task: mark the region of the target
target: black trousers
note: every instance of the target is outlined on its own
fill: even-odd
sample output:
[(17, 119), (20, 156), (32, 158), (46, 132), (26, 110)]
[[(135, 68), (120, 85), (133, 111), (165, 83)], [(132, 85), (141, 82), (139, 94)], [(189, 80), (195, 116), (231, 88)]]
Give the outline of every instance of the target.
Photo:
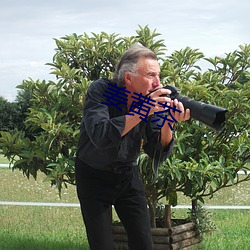
[(82, 214), (87, 233), (88, 240), (91, 250), (114, 250), (112, 230), (112, 224), (110, 212), (111, 205), (113, 205), (128, 234), (128, 242), (130, 250), (152, 250), (153, 248), (147, 204), (143, 184), (139, 176), (138, 169), (136, 166), (131, 169), (120, 173), (101, 171), (91, 168), (79, 160), (76, 160), (76, 176), (77, 192), (81, 207)]

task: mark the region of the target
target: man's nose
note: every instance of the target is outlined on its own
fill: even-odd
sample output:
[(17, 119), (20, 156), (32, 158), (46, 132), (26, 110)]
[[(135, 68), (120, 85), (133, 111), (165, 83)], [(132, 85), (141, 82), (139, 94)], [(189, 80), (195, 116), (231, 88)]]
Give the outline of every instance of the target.
[(160, 77), (159, 76), (155, 76), (154, 79), (153, 85), (155, 88), (160, 87), (162, 87), (162, 85), (160, 81)]

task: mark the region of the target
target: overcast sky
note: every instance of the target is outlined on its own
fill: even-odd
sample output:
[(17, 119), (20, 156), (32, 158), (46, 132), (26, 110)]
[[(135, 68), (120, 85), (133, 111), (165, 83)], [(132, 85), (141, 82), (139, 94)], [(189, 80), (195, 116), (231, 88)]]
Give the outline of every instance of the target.
[(148, 25), (151, 30), (155, 29), (162, 34), (161, 38), (165, 40), (168, 49), (167, 54), (186, 47), (198, 48), (207, 56), (221, 55), (238, 49), (238, 45), (250, 43), (250, 12), (250, 0), (173, 0), (126, 0), (122, 1), (112, 0), (92, 0), (88, 1), (82, 0), (1, 0), (0, 5), (0, 96), (10, 101), (14, 101), (17, 93), (16, 86), (29, 77), (35, 80), (51, 79), (56, 80), (50, 73), (50, 67), (45, 65), (48, 62), (52, 62), (55, 46), (53, 38), (57, 38), (74, 33), (80, 34), (93, 32), (98, 33), (102, 31), (109, 33), (116, 33), (126, 36), (135, 35), (135, 31), (139, 25), (143, 26)]

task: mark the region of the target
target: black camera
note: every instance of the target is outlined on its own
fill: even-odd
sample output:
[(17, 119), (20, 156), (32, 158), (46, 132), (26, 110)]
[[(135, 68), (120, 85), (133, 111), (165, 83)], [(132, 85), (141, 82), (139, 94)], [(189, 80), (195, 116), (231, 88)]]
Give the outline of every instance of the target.
[(189, 97), (183, 96), (179, 94), (180, 90), (174, 86), (170, 85), (167, 85), (163, 88), (171, 90), (171, 94), (167, 95), (163, 95), (163, 96), (167, 96), (171, 98), (172, 100), (176, 99), (181, 102), (182, 102), (185, 109), (190, 109), (190, 116), (195, 119), (211, 127), (217, 131), (221, 131), (226, 119), (225, 115), (227, 111), (227, 109), (213, 105), (204, 103), (203, 102), (190, 99)]

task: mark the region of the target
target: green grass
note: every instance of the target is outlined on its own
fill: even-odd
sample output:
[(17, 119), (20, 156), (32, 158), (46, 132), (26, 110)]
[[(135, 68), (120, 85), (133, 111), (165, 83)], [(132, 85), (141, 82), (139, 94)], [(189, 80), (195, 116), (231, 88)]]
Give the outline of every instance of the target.
[(250, 250), (250, 211), (248, 210), (239, 211), (239, 210), (235, 211), (231, 210), (221, 210), (219, 211), (217, 210), (213, 212), (213, 220), (216, 223), (218, 230), (209, 235), (205, 235), (200, 249), (205, 250), (211, 250), (215, 249), (222, 250)]
[[(86, 234), (80, 211), (80, 208), (60, 207), (11, 206), (1, 205), (0, 210), (0, 250), (11, 250), (15, 249), (30, 250), (80, 250), (89, 249), (86, 238)], [(43, 181), (45, 176), (40, 173), (36, 182), (33, 178), (29, 180), (16, 170), (13, 172), (7, 168), (0, 168), (0, 201), (23, 201), (56, 202), (69, 202), (78, 203), (75, 187), (70, 185), (67, 190), (63, 190), (61, 201), (56, 189), (50, 187), (50, 183)], [(217, 230), (211, 234), (206, 234), (201, 244), (199, 249), (210, 250), (216, 249), (221, 250), (248, 250), (250, 245), (250, 210), (211, 210), (213, 214), (212, 219), (217, 226)], [(250, 188), (249, 183), (242, 183), (237, 186), (222, 190), (216, 194), (212, 200), (207, 200), (206, 204), (227, 205), (250, 205)], [(186, 215), (186, 211), (181, 209), (173, 209), (176, 218), (182, 217)], [(178, 204), (190, 204), (189, 200), (181, 196)]]
[(0, 206), (0, 219), (1, 223), (0, 236), (0, 250), (12, 250), (16, 249), (29, 250), (55, 250), (59, 249), (72, 250), (88, 249), (88, 243), (87, 245), (86, 235), (80, 213), (80, 209), (75, 208), (41, 207), (7, 206)]
[(5, 168), (0, 168), (0, 183), (1, 189), (5, 191), (0, 193), (0, 201), (21, 201), (26, 202), (30, 201), (35, 202), (78, 202), (76, 193), (75, 186), (69, 185), (67, 189), (62, 189), (62, 195), (61, 200), (58, 194), (57, 188), (50, 186), (50, 182), (44, 180), (46, 176), (42, 173), (38, 175), (37, 181), (31, 176), (29, 180), (22, 173), (17, 170), (12, 171), (11, 169)]
[[(2, 205), (0, 208), (0, 250), (12, 250), (16, 249), (29, 250), (72, 250), (89, 249), (84, 226), (81, 215), (80, 208), (68, 207), (48, 207), (26, 206), (12, 206)], [(61, 200), (59, 197), (56, 189), (50, 187), (50, 183), (43, 181), (45, 175), (39, 174), (37, 182), (32, 178), (28, 179), (22, 175), (22, 173), (16, 170), (13, 172), (7, 168), (0, 168), (0, 185), (1, 189), (0, 196), (0, 201), (17, 201), (50, 202), (71, 202), (78, 203), (74, 185), (70, 186), (68, 190), (64, 190)]]

